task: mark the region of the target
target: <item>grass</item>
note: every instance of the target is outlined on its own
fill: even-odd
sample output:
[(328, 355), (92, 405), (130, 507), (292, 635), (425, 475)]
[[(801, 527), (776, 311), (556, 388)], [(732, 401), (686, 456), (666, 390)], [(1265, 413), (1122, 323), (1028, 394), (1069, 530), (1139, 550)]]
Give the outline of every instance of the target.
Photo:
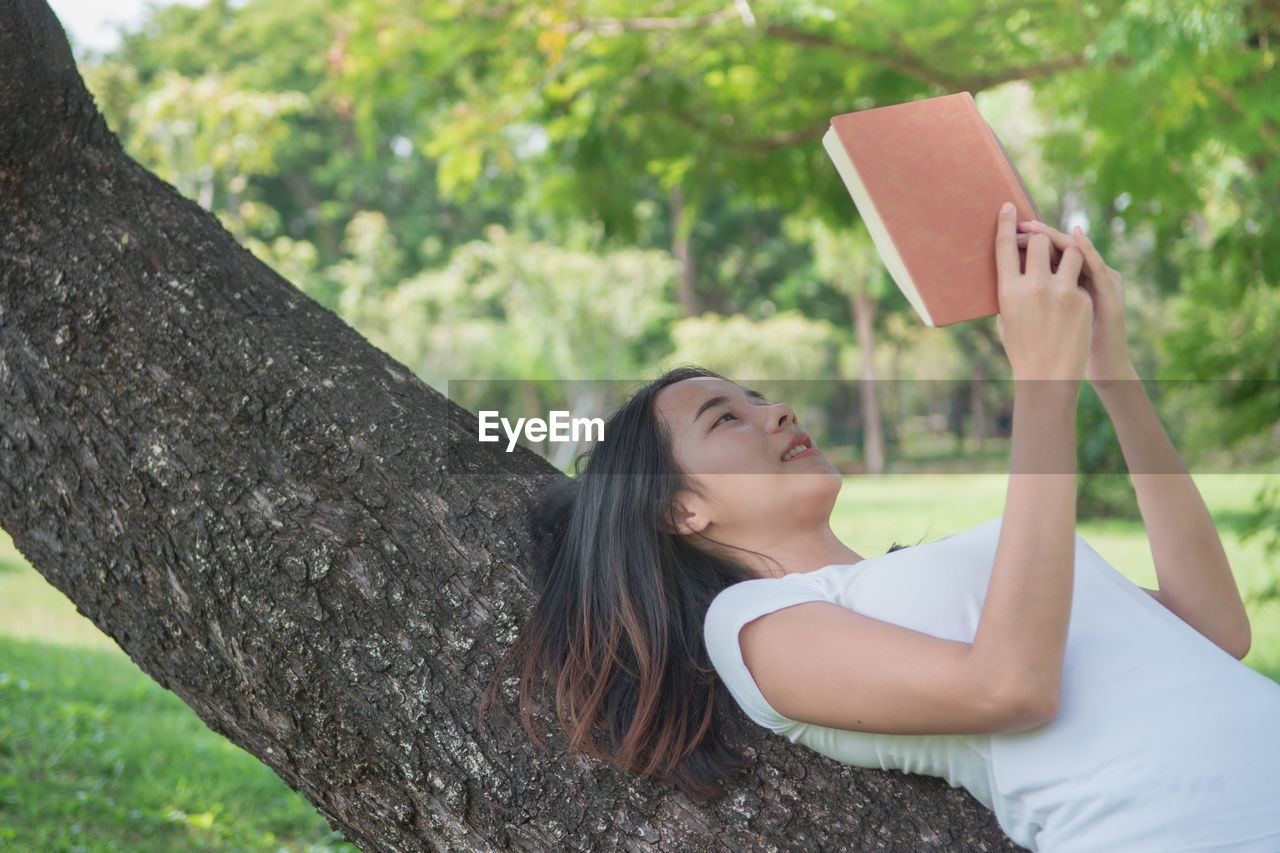
[(353, 852), (301, 796), (288, 788), (271, 770), (207, 727), (175, 696), (154, 683), (18, 555), (0, 534), (0, 851), (61, 853), (209, 851), (315, 853)]
[[(355, 849), (341, 842), (309, 805), (259, 762), (207, 728), (180, 700), (145, 676), (59, 592), (33, 571), (0, 533), (0, 850), (48, 853), (114, 851), (240, 851), (333, 853)], [(848, 478), (833, 519), (837, 531), (861, 554), (883, 553), (892, 543), (913, 544), (956, 532), (1002, 513), (1006, 478), (999, 474), (895, 474)], [(1266, 557), (1261, 541), (1239, 542), (1237, 520), (1265, 479), (1262, 475), (1215, 474), (1195, 478), (1220, 528), (1236, 576), (1249, 600), (1255, 641), (1246, 663), (1280, 681), (1280, 601), (1260, 596), (1280, 578), (1276, 559)], [(1137, 520), (1082, 523), (1080, 533), (1110, 562), (1140, 584), (1154, 585), (1154, 573), (1143, 530)]]

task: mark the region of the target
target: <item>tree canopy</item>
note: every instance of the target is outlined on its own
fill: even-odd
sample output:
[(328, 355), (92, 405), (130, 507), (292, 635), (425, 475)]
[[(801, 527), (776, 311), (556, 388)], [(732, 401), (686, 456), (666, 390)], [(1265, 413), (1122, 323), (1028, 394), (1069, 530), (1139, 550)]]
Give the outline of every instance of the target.
[[(680, 316), (706, 312), (762, 323), (787, 310), (834, 326), (839, 348), (856, 351), (849, 282), (873, 281), (875, 358), (883, 370), (932, 334), (916, 326), (873, 258), (829, 262), (831, 241), (818, 235), (859, 228), (854, 209), (817, 141), (834, 113), (968, 89), (1013, 153), (1047, 219), (1081, 221), (1130, 283), (1132, 343), (1145, 376), (1168, 381), (1191, 451), (1229, 449), (1238, 464), (1273, 465), (1280, 382), (1280, 250), (1273, 239), (1280, 189), (1274, 8), (1255, 0), (1004, 3), (982, 0), (897, 4), (868, 0), (834, 2), (569, 0), (539, 3), (372, 0), (212, 1), (199, 7), (160, 7), (114, 54), (92, 61), (88, 78), (130, 151), (212, 208), (255, 251), (357, 324), (391, 313), (435, 274), (456, 275), (488, 233), (592, 256), (628, 249), (668, 252), (678, 263), (675, 282), (648, 291), (656, 321), (619, 360), (577, 359), (579, 371), (617, 374), (691, 351), (677, 327)], [(467, 309), (470, 323), (492, 324), (522, 356), (466, 365), (493, 377), (524, 378), (561, 370), (548, 333), (571, 321), (564, 315), (512, 326), (497, 301), (480, 299)], [(944, 374), (966, 375), (958, 365), (983, 363), (982, 376), (1002, 376), (997, 340), (965, 329)], [(398, 315), (395, 336), (422, 365), (430, 333)], [(603, 260), (583, 295), (596, 302), (614, 299), (613, 268)], [(854, 356), (845, 355), (830, 377), (855, 380)], [(1082, 431), (1082, 443), (1106, 439), (1101, 423)], [(479, 295), (489, 286), (476, 279), (465, 290)], [(537, 277), (524, 263), (520, 288)], [(753, 363), (722, 365), (739, 375)]]

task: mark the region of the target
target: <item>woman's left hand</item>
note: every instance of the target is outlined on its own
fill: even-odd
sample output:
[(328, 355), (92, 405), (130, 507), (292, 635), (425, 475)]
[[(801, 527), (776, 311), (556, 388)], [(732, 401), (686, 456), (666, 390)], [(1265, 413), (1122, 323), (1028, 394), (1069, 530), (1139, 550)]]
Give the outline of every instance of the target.
[(1059, 253), (1074, 244), (1084, 255), (1084, 263), (1078, 283), (1088, 291), (1093, 303), (1093, 322), (1091, 347), (1084, 375), (1096, 389), (1115, 382), (1139, 378), (1128, 353), (1124, 314), (1123, 281), (1121, 274), (1108, 266), (1082, 229), (1078, 225), (1071, 236), (1038, 221), (1019, 222), (1018, 231), (1028, 234), (1045, 233)]

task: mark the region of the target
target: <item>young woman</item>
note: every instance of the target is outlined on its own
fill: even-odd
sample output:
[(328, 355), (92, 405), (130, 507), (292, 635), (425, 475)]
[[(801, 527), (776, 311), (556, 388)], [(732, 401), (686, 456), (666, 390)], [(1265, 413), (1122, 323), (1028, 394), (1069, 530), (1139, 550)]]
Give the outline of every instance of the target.
[[(996, 240), (1001, 336), (1015, 381), (1011, 468), (1004, 516), (938, 541), (863, 559), (833, 535), (828, 518), (842, 481), (789, 409), (706, 371), (675, 370), (641, 391), (615, 414), (579, 476), (547, 502), (535, 523), (542, 545), (545, 591), (512, 654), (524, 654), (521, 695), (527, 728), (538, 685), (547, 684), (570, 746), (707, 797), (737, 764), (726, 744), (730, 696), (759, 724), (849, 764), (939, 775), (991, 807), (1014, 842), (1041, 851), (1280, 851), (1280, 686), (1239, 663), (1251, 643), (1248, 621), (1214, 526), (1132, 368), (1125, 344), (1121, 282), (1080, 229), (1070, 236), (1036, 222), (1018, 225), (1008, 204), (999, 214)], [(1075, 534), (1074, 412), (1081, 378), (1089, 378), (1107, 407), (1133, 478), (1160, 586), (1146, 591), (1124, 579)]]

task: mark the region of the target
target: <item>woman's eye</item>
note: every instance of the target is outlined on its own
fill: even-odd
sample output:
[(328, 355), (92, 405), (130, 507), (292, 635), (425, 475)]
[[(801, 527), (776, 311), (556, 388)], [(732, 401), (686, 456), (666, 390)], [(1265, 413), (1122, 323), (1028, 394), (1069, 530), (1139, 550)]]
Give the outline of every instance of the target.
[(730, 412), (725, 412), (714, 422), (713, 427), (718, 425), (723, 422), (727, 419), (735, 419), (735, 416)]

